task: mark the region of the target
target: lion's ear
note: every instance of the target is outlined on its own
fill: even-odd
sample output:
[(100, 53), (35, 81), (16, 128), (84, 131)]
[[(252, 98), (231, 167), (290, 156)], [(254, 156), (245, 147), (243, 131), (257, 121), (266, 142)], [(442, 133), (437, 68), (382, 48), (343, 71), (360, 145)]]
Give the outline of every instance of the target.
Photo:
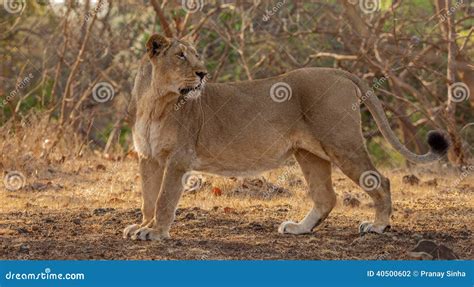
[(154, 34), (148, 40), (146, 45), (147, 53), (150, 59), (160, 54), (163, 50), (165, 48), (170, 44), (170, 40), (162, 35)]

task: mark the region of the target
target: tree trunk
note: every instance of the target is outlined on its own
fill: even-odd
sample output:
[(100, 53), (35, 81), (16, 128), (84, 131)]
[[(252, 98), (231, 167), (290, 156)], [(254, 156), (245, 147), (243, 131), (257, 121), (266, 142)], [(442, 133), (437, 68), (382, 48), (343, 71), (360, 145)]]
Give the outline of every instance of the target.
[(437, 7), (438, 13), (444, 13), (445, 19), (446, 19), (442, 25), (446, 39), (448, 43), (447, 70), (447, 82), (448, 97), (445, 112), (447, 127), (447, 131), (451, 140), (452, 148), (450, 149), (448, 157), (451, 162), (456, 165), (466, 165), (466, 159), (463, 151), (461, 138), (456, 126), (456, 119), (455, 115), (456, 111), (456, 102), (453, 101), (451, 85), (456, 82), (456, 56), (458, 52), (456, 42), (456, 33), (454, 25), (454, 13), (448, 13), (448, 12), (452, 6), (451, 0), (437, 0)]

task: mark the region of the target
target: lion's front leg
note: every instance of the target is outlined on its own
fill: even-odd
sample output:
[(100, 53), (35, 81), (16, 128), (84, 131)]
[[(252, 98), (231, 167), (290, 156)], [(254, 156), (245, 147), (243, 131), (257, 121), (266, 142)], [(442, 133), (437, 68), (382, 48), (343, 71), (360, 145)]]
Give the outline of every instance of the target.
[(141, 158), (139, 164), (139, 170), (141, 178), (142, 198), (143, 198), (142, 207), (142, 224), (133, 224), (126, 227), (123, 232), (123, 237), (127, 238), (133, 235), (140, 228), (152, 225), (155, 213), (155, 209), (156, 203), (161, 186), (164, 171), (163, 167), (159, 165), (157, 161), (150, 159)]
[(156, 203), (154, 218), (151, 225), (139, 228), (132, 236), (132, 239), (141, 240), (157, 240), (169, 238), (169, 229), (175, 218), (175, 213), (177, 205), (183, 191), (182, 180), (182, 176), (185, 174), (184, 169), (178, 168), (172, 164), (167, 167), (161, 190)]

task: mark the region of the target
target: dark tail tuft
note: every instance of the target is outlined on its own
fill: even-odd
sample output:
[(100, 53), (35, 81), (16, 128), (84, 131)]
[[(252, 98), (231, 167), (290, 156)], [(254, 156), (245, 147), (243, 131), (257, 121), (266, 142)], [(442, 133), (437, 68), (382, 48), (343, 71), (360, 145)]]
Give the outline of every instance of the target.
[(449, 141), (445, 135), (442, 132), (438, 131), (430, 131), (427, 136), (427, 142), (432, 152), (437, 154), (440, 155), (445, 155), (450, 145)]

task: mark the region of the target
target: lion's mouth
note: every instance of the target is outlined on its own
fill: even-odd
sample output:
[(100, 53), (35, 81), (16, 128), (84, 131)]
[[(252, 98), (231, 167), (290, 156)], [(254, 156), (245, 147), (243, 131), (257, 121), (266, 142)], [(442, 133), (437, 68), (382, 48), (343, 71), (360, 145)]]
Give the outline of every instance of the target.
[(179, 91), (181, 95), (186, 95), (188, 94), (197, 92), (202, 90), (204, 84), (200, 83), (199, 84), (193, 87), (189, 87), (181, 88)]

